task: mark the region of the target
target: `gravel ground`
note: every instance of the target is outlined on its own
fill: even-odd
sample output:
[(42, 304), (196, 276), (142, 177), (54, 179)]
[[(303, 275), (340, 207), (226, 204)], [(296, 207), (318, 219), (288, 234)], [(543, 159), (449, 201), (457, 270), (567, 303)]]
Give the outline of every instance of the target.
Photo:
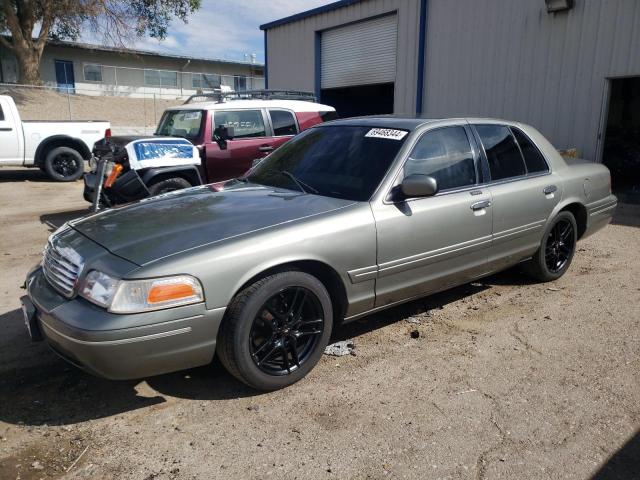
[(568, 274), (554, 284), (531, 284), (516, 269), (372, 316), (336, 330), (335, 340), (353, 339), (355, 356), (325, 357), (306, 379), (283, 391), (260, 395), (232, 379), (219, 364), (139, 381), (113, 382), (91, 377), (60, 361), (41, 343), (29, 343), (19, 309), (20, 286), (29, 267), (38, 262), (46, 238), (59, 224), (84, 212), (87, 206), (81, 199), (81, 184), (53, 184), (36, 171), (0, 169), (0, 292), (0, 478), (117, 478), (148, 479), (191, 478), (301, 478), (354, 479), (375, 478), (524, 479), (555, 478), (640, 479), (640, 206), (620, 205), (613, 224), (581, 244)]

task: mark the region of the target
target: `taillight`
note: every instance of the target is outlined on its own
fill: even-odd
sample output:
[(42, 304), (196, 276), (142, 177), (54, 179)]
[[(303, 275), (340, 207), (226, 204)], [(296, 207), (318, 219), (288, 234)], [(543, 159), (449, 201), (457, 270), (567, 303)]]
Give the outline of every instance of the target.
[(107, 138), (111, 137), (112, 135), (111, 129), (109, 128), (108, 127), (105, 131), (104, 137)]
[(123, 166), (120, 164), (115, 164), (104, 183), (104, 188), (108, 188), (112, 186), (116, 179), (123, 169)]

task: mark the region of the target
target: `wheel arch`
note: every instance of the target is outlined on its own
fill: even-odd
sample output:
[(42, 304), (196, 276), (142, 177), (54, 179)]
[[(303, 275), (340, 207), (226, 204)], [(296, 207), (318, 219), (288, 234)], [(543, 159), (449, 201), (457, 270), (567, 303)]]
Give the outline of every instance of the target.
[(150, 168), (141, 174), (141, 178), (145, 185), (149, 186), (150, 185), (166, 179), (178, 177), (185, 179), (193, 186), (202, 185), (202, 180), (196, 166), (190, 166), (186, 167), (170, 167)]
[(290, 270), (298, 270), (309, 274), (315, 277), (324, 285), (328, 292), (332, 303), (334, 320), (334, 324), (339, 323), (346, 313), (348, 305), (348, 300), (346, 288), (343, 280), (337, 271), (326, 262), (316, 259), (292, 259), (285, 261), (277, 262), (271, 265), (264, 265), (251, 272), (242, 280), (240, 285), (234, 290), (231, 298), (234, 298), (240, 291), (264, 277), (277, 273)]
[(576, 221), (577, 227), (577, 236), (578, 240), (583, 236), (586, 231), (587, 227), (587, 220), (588, 216), (586, 207), (582, 203), (578, 202), (573, 202), (567, 204), (560, 209), (560, 212), (567, 211), (571, 213), (574, 217)]
[(39, 144), (34, 155), (34, 164), (38, 166), (43, 166), (47, 154), (53, 149), (60, 147), (69, 147), (79, 152), (83, 159), (87, 160), (90, 158), (91, 154), (89, 147), (80, 139), (65, 135), (53, 135), (55, 136), (48, 137)]

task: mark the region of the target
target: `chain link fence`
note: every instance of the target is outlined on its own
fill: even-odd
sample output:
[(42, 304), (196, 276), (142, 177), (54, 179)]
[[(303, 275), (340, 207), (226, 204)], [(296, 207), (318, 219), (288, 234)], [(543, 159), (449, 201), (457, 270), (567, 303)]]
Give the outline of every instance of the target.
[[(62, 88), (54, 86), (34, 86), (15, 84), (0, 84), (0, 94), (12, 96), (17, 106), (22, 120), (99, 120), (110, 121), (113, 135), (136, 134), (152, 134), (164, 110), (169, 107), (180, 105), (193, 93), (211, 91), (207, 89), (177, 90), (173, 88), (154, 88), (149, 91), (143, 87), (136, 88), (134, 93), (125, 85), (104, 85), (100, 90), (96, 84), (86, 88), (81, 85), (76, 85), (72, 88)], [(248, 77), (243, 89), (257, 89), (264, 88), (264, 79)]]

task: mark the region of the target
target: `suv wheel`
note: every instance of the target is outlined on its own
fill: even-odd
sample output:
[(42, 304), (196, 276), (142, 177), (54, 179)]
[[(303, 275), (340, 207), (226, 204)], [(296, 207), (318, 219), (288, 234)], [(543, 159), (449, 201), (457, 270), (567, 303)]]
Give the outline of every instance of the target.
[(173, 191), (191, 187), (192, 185), (185, 179), (181, 177), (174, 177), (161, 180), (148, 186), (149, 191), (151, 196), (159, 195), (165, 193)]
[(551, 281), (558, 279), (568, 270), (575, 252), (577, 240), (577, 225), (574, 217), (570, 212), (564, 211), (559, 213), (547, 228), (543, 237), (540, 247), (534, 255), (524, 266), (525, 271), (531, 276), (536, 279), (544, 282)]
[(243, 290), (234, 298), (229, 307), (218, 336), (217, 349), (219, 358), (229, 372), (250, 387), (261, 390), (274, 390), (288, 386), (303, 378), (318, 362), (331, 336), (333, 314), (331, 300), (325, 287), (316, 277), (300, 271), (284, 271), (261, 279)]
[(48, 152), (45, 158), (43, 169), (51, 179), (58, 181), (68, 182), (77, 180), (84, 174), (84, 159), (78, 151), (69, 147), (57, 147)]

